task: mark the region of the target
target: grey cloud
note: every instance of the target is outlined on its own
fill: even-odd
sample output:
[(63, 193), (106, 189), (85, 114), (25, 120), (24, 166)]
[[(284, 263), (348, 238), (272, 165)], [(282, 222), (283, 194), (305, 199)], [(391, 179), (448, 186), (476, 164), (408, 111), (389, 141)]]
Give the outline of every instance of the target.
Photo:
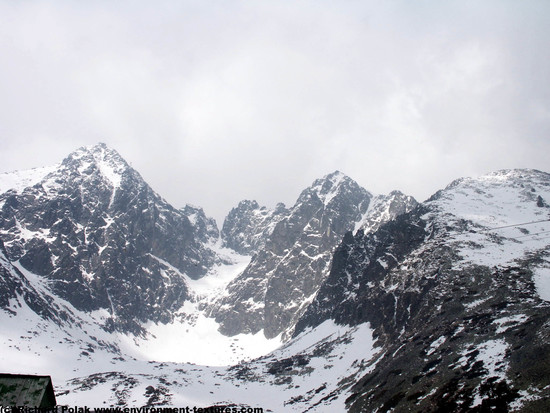
[(0, 2), (0, 57), (0, 164), (3, 171), (52, 164), (77, 147), (103, 141), (121, 152), (163, 197), (179, 207), (188, 202), (202, 206), (218, 220), (243, 197), (271, 205), (278, 201), (292, 203), (301, 189), (316, 178), (339, 168), (374, 193), (399, 189), (423, 199), (458, 176), (481, 174), (498, 168), (529, 167), (548, 170), (550, 107), (548, 28), (549, 3), (543, 1), (421, 2), (246, 1), (74, 2)]

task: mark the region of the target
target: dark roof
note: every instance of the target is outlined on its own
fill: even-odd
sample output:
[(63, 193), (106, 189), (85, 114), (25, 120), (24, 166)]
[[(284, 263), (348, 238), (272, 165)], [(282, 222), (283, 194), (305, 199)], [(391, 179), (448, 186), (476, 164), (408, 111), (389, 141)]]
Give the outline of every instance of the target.
[(55, 407), (56, 403), (51, 377), (47, 376), (26, 375), (6, 374), (0, 373), (0, 405), (5, 406), (20, 406), (50, 408)]

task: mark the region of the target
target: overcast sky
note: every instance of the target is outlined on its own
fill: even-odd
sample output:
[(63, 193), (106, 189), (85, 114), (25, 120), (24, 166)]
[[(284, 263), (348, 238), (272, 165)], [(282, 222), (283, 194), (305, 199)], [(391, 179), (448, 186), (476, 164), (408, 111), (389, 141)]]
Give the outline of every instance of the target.
[(550, 172), (550, 0), (419, 1), (270, 0), (124, 1), (0, 1), (0, 172), (55, 164), (78, 147), (104, 141), (134, 166), (158, 193), (178, 208), (187, 203), (198, 205), (219, 220), (242, 199), (253, 199), (269, 207), (280, 201), (292, 206), (302, 188), (338, 168), (373, 193), (387, 193), (397, 188), (421, 201), (459, 176), (476, 176), (502, 168), (535, 168)]

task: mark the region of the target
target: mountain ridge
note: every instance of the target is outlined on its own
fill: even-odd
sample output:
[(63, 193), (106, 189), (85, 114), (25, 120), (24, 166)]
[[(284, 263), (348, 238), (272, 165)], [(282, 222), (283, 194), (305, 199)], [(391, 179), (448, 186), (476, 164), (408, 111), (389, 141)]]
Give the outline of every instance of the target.
[[(186, 205), (178, 210), (162, 200), (117, 153), (102, 145), (76, 150), (55, 171), (47, 168), (8, 176), (15, 187), (0, 194), (0, 335), (5, 352), (0, 361), (11, 368), (39, 369), (31, 361), (41, 356), (41, 365), (52, 368), (66, 354), (59, 399), (68, 404), (101, 399), (123, 406), (139, 404), (162, 406), (198, 402), (206, 406), (223, 403), (261, 406), (276, 411), (447, 411), (543, 411), (550, 407), (550, 294), (550, 246), (548, 240), (550, 213), (550, 173), (527, 169), (500, 170), (479, 177), (457, 179), (422, 203), (396, 190), (387, 195), (374, 195), (340, 172), (329, 173), (302, 191), (293, 207), (262, 208), (256, 201), (241, 201), (221, 231), (200, 207)], [(146, 360), (138, 349), (146, 349), (154, 328), (173, 324), (182, 338), (170, 351), (201, 351), (200, 343), (185, 343), (184, 330), (217, 316), (222, 329), (232, 330), (231, 319), (224, 325), (227, 308), (244, 316), (226, 340), (234, 353), (244, 338), (263, 331), (267, 340), (284, 339), (280, 348), (255, 359), (218, 367)], [(196, 295), (210, 285), (224, 288), (214, 303), (204, 301), (219, 295)]]
[[(294, 205), (289, 208), (278, 207), (275, 211), (260, 208), (256, 202), (240, 204), (241, 209), (232, 210), (224, 225), (225, 237), (234, 232), (228, 225), (234, 221), (236, 226), (261, 214), (260, 227), (254, 231), (259, 247), (249, 265), (241, 275), (228, 285), (229, 294), (209, 308), (209, 314), (214, 315), (224, 334), (255, 333), (263, 329), (268, 339), (282, 334), (283, 341), (289, 337), (295, 324), (323, 282), (328, 272), (333, 250), (344, 233), (353, 229), (360, 220), (365, 220), (373, 195), (343, 173), (336, 171), (315, 181), (300, 193)], [(370, 215), (371, 223), (364, 222), (365, 227), (388, 220), (414, 206), (417, 202), (411, 197), (406, 198), (407, 203), (397, 197), (378, 198), (380, 206), (391, 200), (400, 206), (391, 210), (387, 209), (386, 214)], [(242, 216), (240, 220), (233, 217), (240, 212)], [(294, 277), (298, 272), (301, 278)]]
[(340, 324), (357, 325), (367, 322), (371, 325), (383, 353), (379, 368), (356, 382), (347, 401), (349, 411), (399, 410), (424, 411), (480, 411), (517, 408), (540, 412), (548, 395), (548, 381), (543, 379), (550, 359), (550, 344), (547, 339), (550, 316), (550, 303), (541, 299), (534, 281), (541, 277), (536, 275), (540, 268), (550, 268), (550, 247), (545, 238), (526, 229), (526, 223), (548, 231), (550, 209), (538, 200), (550, 196), (550, 175), (539, 170), (496, 171), (482, 177), (456, 180), (416, 209), (385, 224), (375, 233), (348, 233), (335, 254), (331, 274), (296, 329), (297, 333), (331, 319)]

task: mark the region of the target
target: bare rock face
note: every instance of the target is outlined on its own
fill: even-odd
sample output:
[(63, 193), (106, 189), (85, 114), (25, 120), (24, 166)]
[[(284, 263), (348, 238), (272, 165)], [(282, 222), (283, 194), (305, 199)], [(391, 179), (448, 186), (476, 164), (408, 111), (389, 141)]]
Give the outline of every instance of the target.
[(311, 186), (303, 191), (293, 207), (287, 210), (280, 204), (274, 211), (261, 207), (254, 201), (244, 201), (228, 215), (221, 233), (226, 245), (240, 252), (253, 255), (251, 262), (244, 272), (230, 284), (226, 295), (209, 309), (221, 326), (221, 331), (226, 334), (233, 335), (245, 332), (255, 333), (263, 329), (266, 337), (271, 338), (283, 334), (284, 339), (289, 337), (296, 323), (313, 299), (329, 272), (333, 251), (346, 232), (360, 227), (364, 231), (372, 231), (382, 224), (414, 208), (417, 204), (413, 198), (396, 191), (388, 195), (374, 196), (345, 175), (338, 171), (317, 180)]
[[(139, 323), (148, 320), (169, 321), (173, 311), (181, 306), (188, 297), (188, 291), (182, 273), (194, 279), (203, 276), (218, 259), (215, 253), (204, 244), (216, 235), (215, 223), (208, 221), (201, 210), (188, 207), (182, 211), (176, 210), (153, 191), (133, 169), (114, 151), (101, 144), (76, 150), (55, 167), (27, 173), (11, 174), (12, 188), (0, 194), (0, 237), (5, 245), (7, 260), (18, 263), (26, 270), (46, 278), (53, 293), (68, 301), (78, 309), (86, 311), (105, 309), (111, 313), (109, 328), (140, 332)], [(189, 216), (196, 217), (192, 223)]]
[(289, 212), (282, 203), (278, 204), (275, 209), (269, 209), (265, 207), (261, 207), (256, 201), (244, 200), (239, 203), (237, 207), (232, 209), (224, 221), (221, 233), (222, 241), (224, 246), (230, 248), (243, 255), (251, 255), (265, 247), (265, 243), (269, 235), (273, 230), (274, 225)]
[(254, 253), (250, 264), (242, 274), (229, 285), (227, 295), (212, 307), (210, 311), (221, 325), (221, 331), (226, 334), (255, 333), (262, 329), (268, 339), (282, 334), (287, 338), (295, 324), (310, 303), (328, 274), (333, 251), (345, 233), (353, 229), (361, 220), (366, 219), (373, 196), (350, 178), (338, 171), (318, 180), (302, 192), (294, 206), (287, 211), (281, 207), (273, 211), (258, 207), (258, 203), (247, 201), (243, 202), (231, 212), (224, 226), (226, 245), (239, 245), (240, 251)]
[[(220, 236), (220, 232), (218, 229), (216, 221), (212, 218), (207, 216), (201, 207), (199, 207), (187, 204), (181, 211), (185, 215), (192, 225), (193, 229), (193, 233), (195, 240), (206, 245), (209, 244), (215, 244), (218, 240)], [(210, 266), (208, 262), (206, 266)]]

